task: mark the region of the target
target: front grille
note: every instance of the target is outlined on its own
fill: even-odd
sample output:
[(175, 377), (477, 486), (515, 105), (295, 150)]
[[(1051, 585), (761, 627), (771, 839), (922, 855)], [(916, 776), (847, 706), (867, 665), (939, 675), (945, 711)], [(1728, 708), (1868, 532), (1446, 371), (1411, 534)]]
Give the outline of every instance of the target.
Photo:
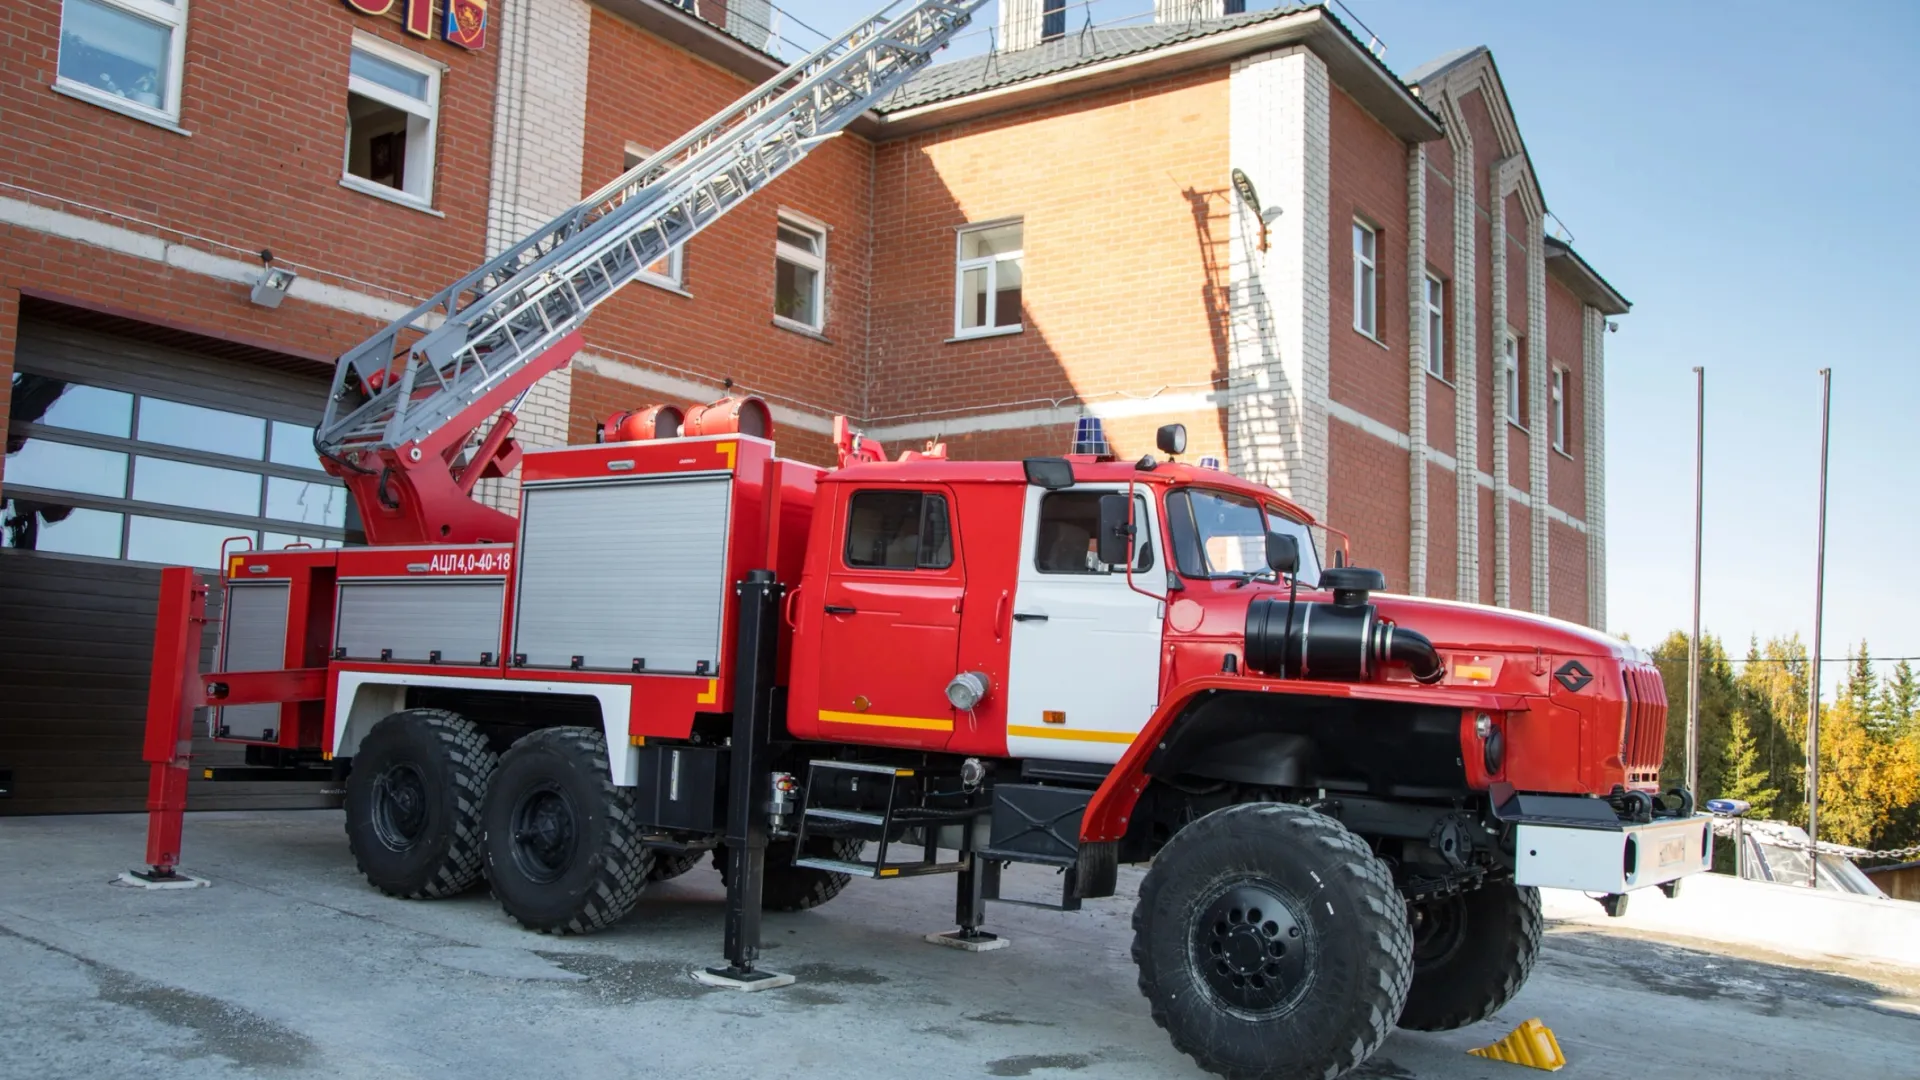
[(1661, 676), (1657, 668), (1650, 665), (1628, 665), (1623, 669), (1627, 702), (1627, 720), (1622, 741), (1622, 757), (1629, 783), (1657, 783), (1664, 753), (1666, 733), (1667, 701)]

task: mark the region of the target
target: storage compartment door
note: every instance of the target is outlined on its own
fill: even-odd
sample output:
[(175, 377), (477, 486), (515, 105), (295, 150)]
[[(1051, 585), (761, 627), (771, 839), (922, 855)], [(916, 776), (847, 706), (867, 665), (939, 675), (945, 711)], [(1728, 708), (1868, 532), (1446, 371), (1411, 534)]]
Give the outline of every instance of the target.
[(732, 483), (730, 475), (526, 488), (522, 538), (517, 557), (519, 584), (515, 600), (514, 651), (525, 667), (631, 672), (639, 662), (650, 672), (717, 675), (726, 588), (726, 563)]
[(335, 644), (336, 655), (343, 659), (479, 665), (492, 662), (499, 649), (504, 581), (498, 580), (441, 580), (346, 583), (340, 584)]
[[(240, 672), (280, 670), (284, 668), (290, 583), (284, 581), (253, 584), (233, 584), (228, 586), (220, 663), (221, 671)], [(268, 741), (276, 740), (282, 712), (280, 704), (255, 704), (218, 708), (212, 720), (215, 735), (225, 738)]]

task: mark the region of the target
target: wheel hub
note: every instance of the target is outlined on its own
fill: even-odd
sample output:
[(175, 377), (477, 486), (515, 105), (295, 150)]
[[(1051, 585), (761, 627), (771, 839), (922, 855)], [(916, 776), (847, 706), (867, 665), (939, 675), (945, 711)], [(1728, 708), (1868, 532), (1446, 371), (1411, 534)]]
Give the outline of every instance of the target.
[(1275, 888), (1263, 883), (1237, 883), (1219, 891), (1211, 901), (1202, 905), (1192, 933), (1193, 962), (1205, 985), (1228, 1006), (1251, 1013), (1272, 1014), (1286, 1011), (1302, 997), (1311, 969), (1308, 940), (1302, 923)]
[(572, 864), (577, 841), (576, 819), (570, 799), (554, 785), (544, 785), (522, 795), (515, 803), (512, 818), (512, 853), (515, 866), (528, 880), (542, 884), (550, 883), (560, 878)]
[(382, 845), (394, 852), (403, 852), (411, 848), (426, 830), (428, 812), (425, 780), (412, 764), (400, 763), (390, 767), (375, 779), (371, 818), (375, 834)]
[(1465, 901), (1462, 895), (1457, 894), (1411, 905), (1409, 915), (1413, 937), (1413, 960), (1416, 965), (1430, 965), (1446, 959), (1459, 949), (1465, 938)]

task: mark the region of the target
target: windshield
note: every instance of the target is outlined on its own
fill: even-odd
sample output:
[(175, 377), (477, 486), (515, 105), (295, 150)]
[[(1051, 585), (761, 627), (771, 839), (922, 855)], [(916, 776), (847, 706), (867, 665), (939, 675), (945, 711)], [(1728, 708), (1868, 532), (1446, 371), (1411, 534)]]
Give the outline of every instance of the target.
[(1202, 578), (1242, 576), (1266, 571), (1265, 538), (1268, 529), (1296, 536), (1300, 544), (1300, 584), (1311, 586), (1318, 584), (1319, 566), (1306, 525), (1277, 514), (1269, 517), (1258, 502), (1242, 495), (1189, 487), (1171, 492), (1166, 499), (1169, 539), (1179, 571), (1185, 576)]

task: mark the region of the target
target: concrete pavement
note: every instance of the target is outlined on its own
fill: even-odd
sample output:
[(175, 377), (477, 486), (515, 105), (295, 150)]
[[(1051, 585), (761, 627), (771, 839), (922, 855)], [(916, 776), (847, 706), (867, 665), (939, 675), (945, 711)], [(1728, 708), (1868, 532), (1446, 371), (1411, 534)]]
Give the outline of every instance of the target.
[[(605, 934), (551, 939), (519, 930), (482, 891), (444, 902), (404, 902), (380, 896), (355, 873), (337, 810), (190, 814), (185, 839), (186, 869), (214, 880), (212, 888), (150, 893), (106, 884), (141, 855), (143, 817), (0, 818), (0, 1078), (102, 1077), (629, 1077), (999, 1077), (1162, 1078), (1204, 1076), (1166, 1042), (1134, 985), (1129, 919), (1138, 872), (1123, 870), (1120, 895), (1071, 914), (994, 905), (989, 928), (1012, 937), (1012, 948), (975, 955), (923, 944), (920, 934), (950, 928), (951, 879), (856, 883), (820, 911), (766, 919), (766, 966), (800, 976), (795, 987), (749, 995), (697, 986), (686, 972), (719, 959), (722, 889), (707, 866), (650, 890), (633, 915)], [(1530, 1073), (1463, 1054), (1536, 1015), (1556, 1031), (1576, 1078), (1920, 1077), (1920, 971), (1788, 958), (1568, 923), (1553, 927), (1530, 986), (1493, 1021), (1447, 1035), (1396, 1034), (1358, 1077), (1515, 1079)], [(1021, 867), (1007, 876), (1007, 893), (1056, 887), (1051, 875)]]

